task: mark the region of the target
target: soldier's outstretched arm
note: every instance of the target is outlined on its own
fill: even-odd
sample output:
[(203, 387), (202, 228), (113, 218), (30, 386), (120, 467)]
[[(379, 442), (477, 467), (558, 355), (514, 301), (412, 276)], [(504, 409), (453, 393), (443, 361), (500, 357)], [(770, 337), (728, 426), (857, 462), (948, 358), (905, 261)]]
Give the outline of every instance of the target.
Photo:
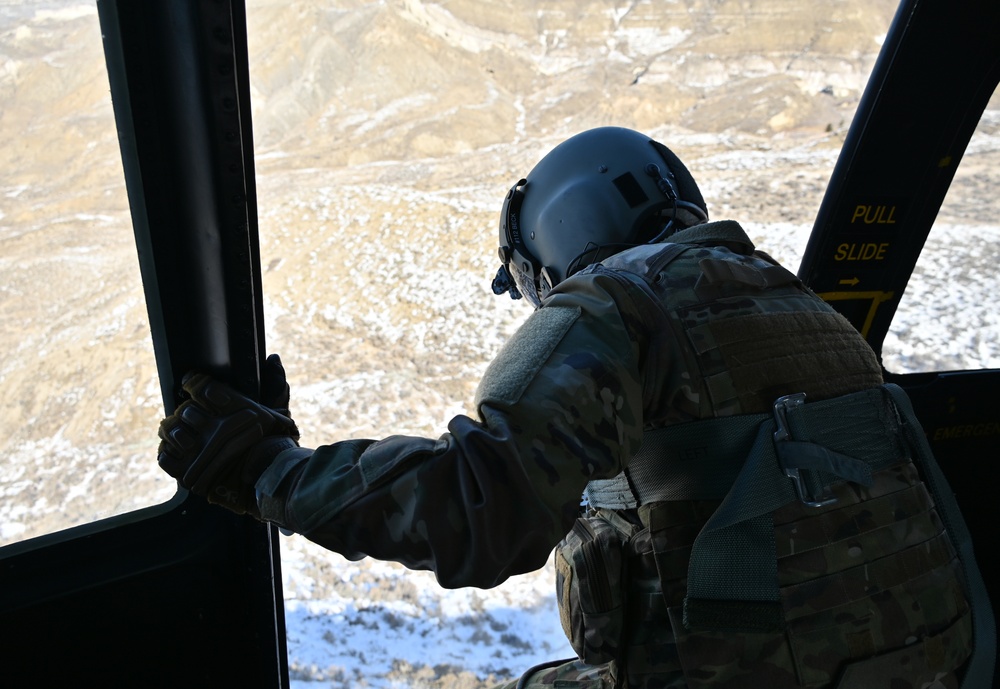
[(350, 558), (372, 556), (435, 571), (442, 585), (492, 587), (512, 575), (539, 568), (578, 515), (581, 494), (588, 480), (616, 475), (641, 442), (642, 414), (641, 350), (620, 311), (618, 287), (592, 280), (583, 288), (557, 296), (532, 315), (489, 368), (477, 394), (478, 419), (458, 415), (439, 439), (394, 436), (381, 440), (347, 440), (315, 449), (293, 448), (282, 452), (257, 483), (261, 516)]

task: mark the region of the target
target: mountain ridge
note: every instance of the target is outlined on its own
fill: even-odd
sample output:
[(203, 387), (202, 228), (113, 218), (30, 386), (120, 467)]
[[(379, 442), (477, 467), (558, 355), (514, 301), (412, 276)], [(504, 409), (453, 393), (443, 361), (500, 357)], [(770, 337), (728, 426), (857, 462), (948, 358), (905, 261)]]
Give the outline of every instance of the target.
[[(582, 129), (610, 123), (644, 129), (676, 150), (696, 175), (715, 218), (733, 217), (780, 228), (803, 227), (813, 215), (895, 6), (887, 1), (825, 0), (809, 5), (745, 0), (607, 3), (570, 0), (508, 4), (497, 0), (293, 2), (249, 1), (248, 38), (268, 347), (285, 357), (301, 422), (314, 444), (348, 434), (375, 437), (393, 432), (438, 433), (451, 414), (467, 412), (479, 374), (525, 313), (520, 305), (487, 293), (495, 269), (497, 214), (505, 191), (558, 141)], [(156, 427), (162, 411), (95, 7), (74, 1), (31, 0), (0, 9), (0, 157), (0, 313), (5, 332), (0, 425), (7, 464), (0, 472), (0, 540), (19, 539), (157, 501), (173, 493), (173, 483), (155, 467)]]
[[(783, 132), (814, 133), (842, 128), (851, 117), (894, 10), (894, 3), (820, 2), (809, 6), (776, 2), (631, 3), (618, 10), (587, 0), (529, 3), (523, 12), (509, 12), (501, 1), (351, 3), (352, 11), (325, 12), (321, 2), (303, 2), (295, 6), (312, 30), (295, 37), (288, 46), (267, 37), (292, 32), (282, 28), (289, 11), (273, 2), (252, 2), (250, 28), (256, 128), (263, 152), (280, 147), (303, 150), (303, 132), (308, 130), (311, 147), (321, 144), (334, 165), (461, 151), (516, 142), (528, 137), (564, 137), (581, 128), (612, 123), (644, 130), (673, 126), (694, 131), (728, 131), (770, 136)], [(433, 99), (437, 116), (419, 115)], [(367, 119), (374, 113), (380, 118), (376, 128)]]

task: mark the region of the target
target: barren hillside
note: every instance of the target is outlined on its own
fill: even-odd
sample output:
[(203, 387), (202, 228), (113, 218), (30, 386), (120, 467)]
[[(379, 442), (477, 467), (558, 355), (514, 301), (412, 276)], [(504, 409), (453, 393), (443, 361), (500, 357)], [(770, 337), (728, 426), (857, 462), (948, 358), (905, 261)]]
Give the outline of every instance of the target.
[[(594, 125), (617, 124), (647, 130), (678, 150), (700, 177), (714, 214), (793, 223), (809, 222), (893, 10), (892, 2), (590, 2), (574, 0), (509, 4), (495, 0), (345, 2), (251, 0), (248, 12), (260, 210), (271, 347), (283, 352), (296, 389), (299, 413), (318, 441), (329, 433), (437, 432), (449, 415), (465, 408), (479, 372), (524, 311), (489, 294), (497, 210), (506, 188), (561, 138)], [(38, 1), (0, 4), (0, 124), (5, 145), (0, 151), (0, 235), (5, 355), (0, 371), (7, 393), (0, 403), (3, 442), (11, 462), (0, 487), (4, 539), (17, 539), (137, 506), (173, 490), (151, 465), (159, 402), (117, 148), (95, 8), (87, 3)], [(58, 469), (36, 469), (38, 457), (58, 458)]]
[[(699, 180), (714, 218), (740, 218), (767, 249), (794, 268), (846, 131), (895, 9), (893, 0), (653, 0), (633, 2), (457, 0), (249, 0), (249, 32), (253, 110), (269, 350), (281, 352), (291, 380), (293, 407), (307, 445), (391, 433), (440, 434), (451, 415), (466, 412), (481, 371), (528, 309), (491, 293), (499, 205), (508, 187), (557, 141), (592, 126), (614, 124), (645, 130), (676, 150)], [(0, 1), (0, 365), (0, 545), (164, 500), (175, 487), (155, 466), (156, 431), (161, 408), (94, 4), (69, 0)], [(284, 540), (293, 673), (296, 680), (351, 684), (352, 670), (330, 655), (340, 641), (324, 636), (334, 616), (376, 609), (459, 628), (488, 604), (466, 592), (457, 613), (431, 594), (433, 581), (382, 564), (349, 565), (296, 539)], [(1000, 155), (1000, 118), (993, 109), (956, 184), (957, 203), (941, 220), (975, 227), (986, 248), (970, 256), (943, 239), (926, 290), (965, 289), (948, 276), (992, 276), (997, 228), (990, 206)], [(943, 352), (960, 365), (999, 365), (998, 324), (974, 285), (960, 295), (968, 336), (935, 331), (935, 320), (904, 320), (898, 361), (916, 366)], [(390, 657), (380, 677), (423, 677), (424, 686), (472, 687), (515, 671), (538, 653), (560, 651), (529, 636), (511, 636), (495, 627), (468, 626), (470, 649), (490, 642), (506, 649), (495, 665), (428, 665), (419, 655)], [(495, 593), (511, 608), (548, 609), (546, 573)], [(380, 595), (372, 582), (391, 582)], [(326, 614), (307, 607), (322, 600)]]

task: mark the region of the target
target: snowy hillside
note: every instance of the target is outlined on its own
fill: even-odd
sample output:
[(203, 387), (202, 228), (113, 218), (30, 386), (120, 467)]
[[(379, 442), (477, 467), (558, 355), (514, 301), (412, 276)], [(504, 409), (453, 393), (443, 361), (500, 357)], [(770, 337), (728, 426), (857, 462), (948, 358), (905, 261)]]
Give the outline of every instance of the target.
[[(675, 149), (698, 179), (714, 219), (738, 218), (762, 248), (795, 269), (863, 87), (896, 7), (892, 0), (753, 1), (447, 0), (249, 0), (249, 42), (268, 350), (281, 352), (292, 385), (292, 409), (307, 445), (397, 433), (438, 436), (454, 414), (468, 413), (480, 373), (527, 313), (526, 305), (492, 295), (498, 213), (504, 193), (552, 145), (580, 130), (610, 123), (642, 129)], [(174, 493), (174, 483), (155, 467), (156, 429), (162, 412), (94, 4), (77, 0), (0, 0), (0, 338), (0, 384), (0, 546), (163, 501)], [(297, 537), (281, 538), (289, 656), (295, 688), (340, 687), (473, 689), (514, 677), (537, 662), (570, 655), (555, 612), (552, 568), (516, 578), (491, 591), (444, 591), (430, 575), (371, 560), (352, 564)], [(884, 346), (885, 364), (894, 372), (1000, 366), (1000, 324), (993, 302), (1000, 231), (994, 194), (1000, 173), (1000, 108), (995, 100), (978, 131)]]

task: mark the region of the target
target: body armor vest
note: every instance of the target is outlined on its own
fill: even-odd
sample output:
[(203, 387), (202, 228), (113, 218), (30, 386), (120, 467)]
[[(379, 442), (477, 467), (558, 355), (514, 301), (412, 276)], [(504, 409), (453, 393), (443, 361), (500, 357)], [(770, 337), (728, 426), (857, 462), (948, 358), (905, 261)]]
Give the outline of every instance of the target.
[[(648, 425), (641, 449), (622, 475), (587, 487), (591, 513), (556, 552), (563, 625), (581, 658), (593, 664), (611, 662), (622, 686), (815, 688), (889, 686), (891, 679), (943, 681), (942, 686), (957, 686), (956, 671), (971, 653), (971, 616), (956, 552), (913, 460), (913, 443), (905, 441), (899, 410), (883, 387), (876, 356), (852, 326), (767, 256), (757, 253), (736, 223), (713, 223), (678, 233), (676, 243), (644, 246), (618, 254), (592, 270), (612, 271), (637, 283), (661, 313), (664, 326), (651, 331), (650, 359), (657, 357), (656, 337), (683, 342), (691, 388), (665, 391), (652, 379), (646, 392)], [(648, 371), (672, 364), (650, 360)]]

